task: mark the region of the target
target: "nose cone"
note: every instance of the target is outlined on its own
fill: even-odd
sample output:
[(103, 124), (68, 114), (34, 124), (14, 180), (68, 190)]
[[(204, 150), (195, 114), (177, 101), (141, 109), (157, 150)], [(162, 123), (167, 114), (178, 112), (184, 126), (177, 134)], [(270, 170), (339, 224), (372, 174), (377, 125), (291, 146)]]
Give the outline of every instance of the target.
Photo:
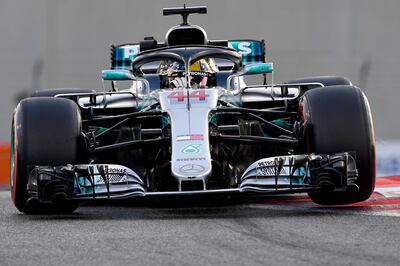
[(169, 114), (171, 123), (171, 145), (172, 149), (171, 168), (172, 175), (176, 178), (179, 184), (185, 181), (203, 181), (204, 184), (212, 172), (211, 157), (209, 143), (209, 112), (216, 107), (218, 96), (218, 89), (208, 89), (201, 90), (185, 89), (183, 90), (165, 91), (160, 93), (160, 98), (161, 108)]

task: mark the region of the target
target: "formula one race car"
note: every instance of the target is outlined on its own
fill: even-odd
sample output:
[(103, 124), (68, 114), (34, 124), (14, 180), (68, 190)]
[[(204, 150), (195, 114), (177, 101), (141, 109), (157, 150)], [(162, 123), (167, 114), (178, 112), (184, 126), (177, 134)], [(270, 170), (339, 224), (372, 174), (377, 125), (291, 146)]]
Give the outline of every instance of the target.
[[(209, 40), (201, 27), (189, 24), (188, 16), (193, 13), (206, 13), (206, 7), (189, 7), (164, 9), (164, 15), (182, 15), (183, 23), (168, 30), (165, 42), (158, 42), (150, 36), (139, 43), (111, 46), (111, 69), (102, 72), (104, 89), (96, 91), (81, 89), (54, 89), (37, 91), (19, 103), (15, 111), (12, 124), (12, 162), (11, 179), (12, 199), (19, 211), (27, 213), (69, 213), (74, 211), (80, 202), (97, 200), (166, 197), (227, 195), (262, 196), (273, 194), (307, 193), (316, 204), (344, 204), (366, 200), (373, 192), (375, 180), (375, 151), (373, 127), (370, 108), (366, 96), (346, 78), (330, 76), (304, 78), (277, 84), (273, 82), (273, 64), (265, 61), (265, 41), (249, 40)], [(261, 85), (246, 85), (250, 75), (260, 75), (264, 80)]]

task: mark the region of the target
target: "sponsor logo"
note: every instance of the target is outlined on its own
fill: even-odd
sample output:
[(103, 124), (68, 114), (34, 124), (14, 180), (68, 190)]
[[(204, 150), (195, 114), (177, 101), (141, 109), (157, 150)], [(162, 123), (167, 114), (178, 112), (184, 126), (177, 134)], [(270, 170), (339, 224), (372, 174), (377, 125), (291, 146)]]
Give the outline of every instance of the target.
[(204, 138), (204, 136), (200, 134), (194, 135), (181, 135), (177, 136), (177, 141), (186, 141), (199, 140), (203, 140)]
[[(242, 41), (244, 42), (239, 42), (234, 44), (230, 43), (228, 43), (228, 45), (229, 47), (234, 49), (238, 51), (238, 53), (242, 54), (243, 55), (247, 55), (252, 53), (251, 44), (250, 42)], [(237, 47), (234, 47), (235, 46)]]
[(200, 146), (201, 148), (201, 144), (191, 144), (193, 145), (189, 145), (182, 149), (181, 152), (184, 154), (196, 154), (200, 152), (201, 151)]
[[(106, 173), (106, 179), (108, 179), (108, 183), (116, 183), (127, 182), (127, 169), (113, 168), (108, 168), (108, 173)], [(97, 185), (101, 184), (105, 184), (103, 177), (102, 177), (99, 175), (97, 175), (95, 179), (95, 184)]]
[(109, 174), (119, 174), (126, 175), (127, 173), (127, 169), (113, 168), (109, 168), (108, 171)]
[(196, 161), (204, 161), (207, 159), (204, 157), (194, 157), (192, 158), (180, 158), (176, 159), (177, 162), (181, 162)]
[(202, 166), (197, 164), (188, 164), (179, 168), (179, 171), (183, 173), (189, 173), (194, 174), (203, 172), (206, 169)]
[(267, 176), (284, 175), (286, 174), (285, 168), (283, 166), (279, 173), (278, 171), (278, 167), (276, 163), (272, 161), (261, 161), (263, 162), (259, 162), (257, 168), (256, 167), (257, 175), (263, 176)]
[(138, 45), (135, 45), (128, 47), (123, 50), (124, 56), (124, 58), (134, 59), (138, 54), (139, 52), (139, 47)]

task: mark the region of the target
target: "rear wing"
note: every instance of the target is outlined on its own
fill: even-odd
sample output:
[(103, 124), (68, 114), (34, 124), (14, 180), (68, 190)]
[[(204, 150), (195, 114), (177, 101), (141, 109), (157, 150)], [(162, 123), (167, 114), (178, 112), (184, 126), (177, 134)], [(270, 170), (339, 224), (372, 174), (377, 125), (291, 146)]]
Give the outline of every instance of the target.
[[(234, 49), (242, 55), (242, 64), (244, 65), (254, 63), (261, 63), (266, 62), (265, 41), (263, 40), (260, 41), (256, 40), (227, 40), (228, 47)], [(111, 69), (121, 69), (132, 70), (132, 61), (139, 55), (140, 51), (140, 43), (130, 43), (132, 44), (111, 45)]]
[(115, 45), (111, 45), (111, 69), (122, 69), (131, 70), (132, 68), (132, 61), (137, 57), (140, 52), (140, 46), (137, 42), (132, 44), (124, 44), (116, 46)]
[(245, 65), (253, 63), (264, 63), (266, 62), (265, 41), (263, 40), (260, 41), (256, 40), (230, 40), (229, 39), (228, 44), (229, 47), (234, 49), (242, 55), (242, 64)]

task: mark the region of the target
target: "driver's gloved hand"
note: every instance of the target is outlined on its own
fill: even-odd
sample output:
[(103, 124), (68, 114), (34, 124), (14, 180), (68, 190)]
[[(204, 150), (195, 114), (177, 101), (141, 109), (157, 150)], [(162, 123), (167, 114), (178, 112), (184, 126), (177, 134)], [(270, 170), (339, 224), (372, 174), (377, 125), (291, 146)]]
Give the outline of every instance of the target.
[(170, 81), (170, 88), (186, 88), (187, 86), (187, 82), (185, 77), (176, 77), (176, 78)]

